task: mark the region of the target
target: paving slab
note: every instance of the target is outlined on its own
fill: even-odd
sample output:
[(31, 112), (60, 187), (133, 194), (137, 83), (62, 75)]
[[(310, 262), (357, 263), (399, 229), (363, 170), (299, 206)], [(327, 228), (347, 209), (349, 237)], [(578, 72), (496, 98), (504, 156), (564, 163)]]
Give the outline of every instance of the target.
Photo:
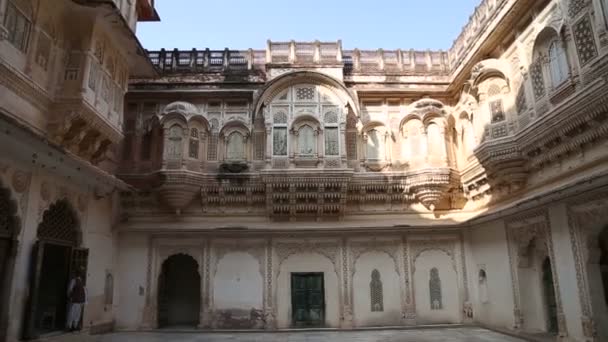
[(433, 341), (448, 342), (523, 342), (524, 340), (505, 335), (482, 328), (472, 327), (460, 327), (458, 328), (436, 328), (396, 330), (335, 331), (262, 332), (264, 333), (254, 332), (207, 333), (191, 332), (134, 332), (114, 333), (97, 337), (97, 342), (239, 342), (378, 342), (429, 342)]

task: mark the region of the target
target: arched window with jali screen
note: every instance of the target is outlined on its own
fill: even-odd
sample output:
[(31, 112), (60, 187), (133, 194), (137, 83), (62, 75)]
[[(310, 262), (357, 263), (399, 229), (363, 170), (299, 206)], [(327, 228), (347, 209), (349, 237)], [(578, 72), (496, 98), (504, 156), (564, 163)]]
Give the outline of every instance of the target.
[(272, 154), (275, 156), (287, 156), (288, 147), (287, 136), (287, 114), (281, 111), (279, 111), (273, 115), (272, 147)]
[(566, 81), (569, 75), (567, 58), (566, 56), (566, 52), (562, 45), (560, 41), (554, 40), (550, 45), (548, 53), (549, 57), (549, 66), (552, 84), (553, 88), (557, 88), (565, 81)]
[(429, 289), (430, 291), (430, 302), (431, 310), (439, 310), (443, 309), (442, 298), (441, 279), (440, 281), (439, 273), (437, 268), (432, 268), (430, 271)]
[(183, 129), (178, 125), (173, 125), (169, 130), (168, 138), (167, 155), (170, 159), (181, 159), (182, 155), (182, 149)]
[(338, 115), (334, 112), (327, 112), (324, 117), (324, 124), (325, 126), (324, 133), (325, 156), (337, 156), (340, 154), (339, 145), (339, 136), (338, 119)]
[(384, 142), (385, 144), (384, 134), (378, 129), (374, 128), (366, 132), (366, 156), (367, 160), (378, 161), (385, 159), (385, 149)]
[(371, 274), (370, 290), (371, 306), (371, 312), (383, 312), (383, 285), (380, 278), (380, 272), (376, 269), (374, 269)]
[(235, 131), (230, 134), (227, 139), (226, 146), (226, 159), (234, 161), (241, 160), (246, 160), (245, 145), (245, 137), (240, 133)]
[(190, 131), (189, 150), (189, 157), (193, 159), (198, 159), (199, 157), (199, 150), (200, 146), (199, 139), (199, 133), (198, 129), (194, 128), (193, 127)]
[(311, 126), (307, 125), (302, 125), (298, 130), (298, 154), (306, 156), (307, 155), (314, 155), (316, 152), (316, 132)]

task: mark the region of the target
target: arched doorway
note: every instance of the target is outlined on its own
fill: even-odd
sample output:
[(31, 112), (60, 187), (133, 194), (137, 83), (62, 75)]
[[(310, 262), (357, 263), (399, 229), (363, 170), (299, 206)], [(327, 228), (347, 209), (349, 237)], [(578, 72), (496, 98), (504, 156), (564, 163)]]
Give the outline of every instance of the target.
[(190, 255), (178, 254), (170, 257), (164, 261), (159, 279), (158, 300), (158, 324), (159, 328), (170, 327), (195, 327), (199, 325), (200, 302), (201, 295), (200, 290), (200, 276), (198, 270), (198, 263)]
[(8, 327), (8, 306), (10, 295), (9, 293), (14, 265), (14, 253), (17, 243), (17, 233), (19, 224), (19, 220), (17, 216), (17, 206), (16, 202), (12, 200), (10, 190), (0, 185), (0, 341), (3, 341)]
[(557, 304), (556, 300), (553, 280), (553, 276), (550, 258), (546, 257), (543, 262), (542, 267), (542, 273), (543, 289), (545, 304), (547, 312), (547, 331), (551, 333), (557, 333), (558, 331)]
[(81, 235), (77, 215), (67, 200), (60, 200), (53, 204), (43, 215), (43, 219), (37, 230), (37, 241), (33, 249), (30, 274), (30, 291), (24, 329), (24, 339), (30, 339), (37, 338), (41, 335), (64, 330), (67, 316), (67, 290), (70, 277), (77, 272), (81, 274), (86, 283), (86, 271), (88, 260), (88, 250), (76, 248), (81, 244)]

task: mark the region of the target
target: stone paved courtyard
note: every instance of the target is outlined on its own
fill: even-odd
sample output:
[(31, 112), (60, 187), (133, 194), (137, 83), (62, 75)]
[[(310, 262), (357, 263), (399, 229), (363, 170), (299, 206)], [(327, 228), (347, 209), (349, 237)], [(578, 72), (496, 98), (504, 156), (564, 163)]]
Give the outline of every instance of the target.
[(437, 341), (444, 342), (522, 342), (523, 340), (504, 335), (480, 328), (470, 327), (460, 327), (458, 328), (414, 329), (406, 330), (379, 330), (357, 331), (331, 331), (297, 332), (255, 333), (190, 333), (186, 332), (134, 333), (117, 333), (99, 336), (97, 341), (102, 342), (164, 342), (168, 341), (183, 342), (329, 342), (417, 342)]

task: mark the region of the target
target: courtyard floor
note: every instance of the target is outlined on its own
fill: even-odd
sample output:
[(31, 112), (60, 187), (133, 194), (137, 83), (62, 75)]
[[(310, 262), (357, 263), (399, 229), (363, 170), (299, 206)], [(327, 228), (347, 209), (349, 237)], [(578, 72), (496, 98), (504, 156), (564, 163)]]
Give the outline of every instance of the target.
[(524, 340), (508, 336), (481, 328), (471, 327), (458, 327), (456, 328), (441, 328), (394, 330), (337, 331), (299, 331), (264, 333), (251, 332), (235, 333), (156, 332), (150, 333), (145, 332), (119, 333), (97, 336), (95, 340), (99, 342), (210, 342), (410, 342), (428, 342), (432, 341), (447, 342), (523, 342)]

